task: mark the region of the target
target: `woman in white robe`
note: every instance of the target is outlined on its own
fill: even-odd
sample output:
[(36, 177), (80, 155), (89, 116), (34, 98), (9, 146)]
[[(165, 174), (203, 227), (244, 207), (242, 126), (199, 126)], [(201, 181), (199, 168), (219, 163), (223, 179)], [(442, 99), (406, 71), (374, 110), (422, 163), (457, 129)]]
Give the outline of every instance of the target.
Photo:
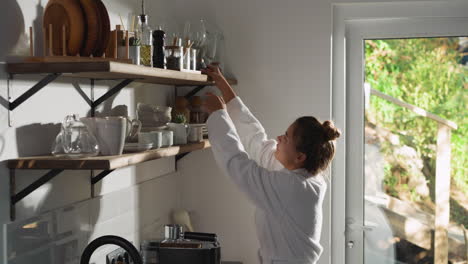
[(319, 243), (322, 224), (322, 204), (326, 190), (326, 182), (322, 174), (333, 158), (335, 150), (334, 141), (340, 134), (331, 121), (319, 122), (315, 117), (301, 117), (288, 127), (287, 131), (276, 139), (268, 139), (263, 127), (235, 93), (222, 74), (217, 66), (211, 65), (202, 71), (211, 77), (222, 94), (221, 98), (210, 93), (204, 105), (210, 115), (207, 122), (210, 141), (216, 162), (256, 207), (255, 219), (258, 238), (260, 242), (259, 256), (261, 264), (315, 264), (322, 253), (322, 247)]

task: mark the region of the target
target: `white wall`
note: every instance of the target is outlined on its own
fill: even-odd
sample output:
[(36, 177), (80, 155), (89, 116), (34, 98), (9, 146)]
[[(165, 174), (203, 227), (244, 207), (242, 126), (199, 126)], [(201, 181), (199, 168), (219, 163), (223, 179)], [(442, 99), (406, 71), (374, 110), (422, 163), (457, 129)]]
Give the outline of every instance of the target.
[[(0, 263), (78, 263), (82, 250), (93, 239), (106, 234), (123, 236), (137, 245), (144, 239), (161, 237), (161, 226), (168, 223), (171, 210), (179, 206), (179, 195), (177, 185), (174, 158), (162, 159), (127, 168), (116, 170), (94, 186), (95, 198), (91, 197), (90, 171), (66, 171), (38, 189), (16, 205), (17, 216), (16, 221), (10, 223), (9, 202), (9, 171), (6, 167), (6, 160), (20, 156), (29, 156), (49, 153), (52, 142), (59, 130), (59, 124), (67, 114), (74, 113), (85, 117), (90, 109), (71, 84), (76, 81), (90, 97), (90, 80), (77, 80), (60, 78), (44, 88), (23, 104), (10, 113), (14, 126), (8, 127), (8, 112), (3, 103), (8, 100), (7, 75), (4, 70), (6, 55), (28, 55), (28, 38), (30, 24), (40, 28), (46, 0), (4, 0), (1, 5), (0, 16), (0, 31), (2, 35), (0, 43), (0, 100), (2, 104), (0, 111), (0, 178)], [(142, 102), (166, 105), (172, 102), (175, 88), (168, 86), (144, 85), (135, 83), (124, 89), (101, 106), (98, 111), (108, 113), (113, 107), (123, 104), (128, 105), (129, 115), (135, 117), (136, 102)], [(137, 1), (113, 0), (103, 0), (110, 14), (111, 25), (121, 24), (119, 14), (128, 28), (127, 20), (136, 9)], [(16, 76), (10, 84), (11, 97), (15, 99), (43, 77), (36, 75)], [(48, 171), (25, 171), (17, 170), (17, 192)], [(95, 99), (119, 82), (114, 81), (96, 81)], [(105, 256), (113, 247), (102, 248), (93, 257), (94, 263), (105, 263)], [(44, 229), (38, 228), (33, 232), (22, 227), (31, 223), (38, 223)], [(162, 1), (152, 1), (153, 7), (164, 6)], [(39, 52), (43, 49), (38, 47)]]
[[(201, 17), (219, 26), (224, 33), (225, 39), (225, 52), (224, 63), (227, 72), (234, 75), (240, 83), (234, 88), (256, 116), (263, 124), (268, 134), (274, 137), (282, 133), (294, 119), (302, 115), (313, 115), (323, 120), (331, 118), (331, 64), (332, 5), (338, 3), (367, 2), (402, 2), (402, 9), (407, 1), (377, 0), (362, 1), (344, 0), (234, 0), (176, 0), (177, 20), (182, 22), (186, 19), (192, 20)], [(210, 231), (218, 233), (222, 240), (223, 254), (229, 259), (241, 260), (245, 263), (253, 264), (257, 262), (257, 250), (259, 246), (255, 232), (252, 206), (218, 168), (213, 168), (214, 161), (210, 152), (206, 154), (188, 157), (183, 163), (182, 184), (182, 206), (196, 212), (195, 225), (203, 231)], [(324, 206), (324, 220), (321, 243), (325, 249), (319, 263), (330, 263), (330, 191), (328, 191)]]

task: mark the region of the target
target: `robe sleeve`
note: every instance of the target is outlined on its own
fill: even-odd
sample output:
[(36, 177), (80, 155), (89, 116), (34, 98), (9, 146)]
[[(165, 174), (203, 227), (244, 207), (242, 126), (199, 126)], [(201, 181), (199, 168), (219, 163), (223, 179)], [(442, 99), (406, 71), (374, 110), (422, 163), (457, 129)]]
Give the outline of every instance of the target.
[(276, 140), (268, 138), (262, 125), (255, 117), (245, 105), (239, 97), (236, 97), (227, 104), (227, 111), (237, 131), (239, 137), (246, 151), (250, 156), (254, 160), (261, 166), (270, 170), (279, 170), (285, 167), (276, 159), (274, 154), (276, 150), (277, 141)]
[(302, 188), (294, 178), (286, 172), (282, 171), (272, 171), (262, 167), (249, 157), (242, 144), (232, 121), (226, 110), (222, 109), (212, 113), (208, 119), (207, 123), (210, 140), (215, 159), (218, 165), (248, 197), (257, 207), (275, 216), (281, 217), (285, 211), (285, 206), (288, 202), (288, 197), (292, 197), (296, 191), (296, 188)]

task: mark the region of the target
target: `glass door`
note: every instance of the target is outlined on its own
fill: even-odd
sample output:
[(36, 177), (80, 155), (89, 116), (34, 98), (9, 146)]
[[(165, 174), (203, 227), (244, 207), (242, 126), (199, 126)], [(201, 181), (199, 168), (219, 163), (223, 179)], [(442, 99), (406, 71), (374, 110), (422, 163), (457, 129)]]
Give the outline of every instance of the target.
[(468, 184), (464, 171), (466, 139), (467, 93), (468, 72), (466, 64), (468, 28), (468, 18), (423, 18), (419, 19), (391, 19), (354, 21), (347, 24), (346, 33), (347, 136), (346, 177), (346, 263), (445, 263), (466, 260), (463, 235), (468, 224), (465, 216), (468, 212)]

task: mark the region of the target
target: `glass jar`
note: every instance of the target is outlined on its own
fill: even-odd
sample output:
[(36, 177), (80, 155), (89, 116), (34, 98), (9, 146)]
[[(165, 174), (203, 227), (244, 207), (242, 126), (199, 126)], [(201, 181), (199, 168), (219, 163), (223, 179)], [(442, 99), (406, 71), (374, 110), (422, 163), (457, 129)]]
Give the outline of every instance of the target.
[(202, 100), (200, 96), (193, 96), (191, 99), (190, 119), (190, 123), (195, 124), (205, 123), (205, 114), (202, 110)]
[(166, 68), (172, 70), (180, 70), (181, 68), (181, 61), (182, 51), (183, 47), (179, 46), (165, 46), (164, 53), (165, 53), (166, 63)]
[(182, 69), (186, 70), (190, 70), (191, 50), (192, 49), (188, 47), (184, 47), (182, 63)]
[(99, 147), (97, 141), (95, 137), (81, 121), (79, 121), (77, 115), (68, 115), (65, 119), (62, 125), (61, 131), (57, 136), (52, 149), (52, 154), (55, 156), (63, 156), (76, 158), (96, 156), (99, 152)]
[(139, 15), (139, 20), (137, 28), (135, 32), (136, 36), (140, 41), (140, 65), (152, 67), (153, 65), (153, 48), (152, 31), (148, 24), (148, 15)]
[(197, 55), (198, 51), (196, 49), (192, 48), (191, 50), (190, 63), (190, 70), (197, 70)]

